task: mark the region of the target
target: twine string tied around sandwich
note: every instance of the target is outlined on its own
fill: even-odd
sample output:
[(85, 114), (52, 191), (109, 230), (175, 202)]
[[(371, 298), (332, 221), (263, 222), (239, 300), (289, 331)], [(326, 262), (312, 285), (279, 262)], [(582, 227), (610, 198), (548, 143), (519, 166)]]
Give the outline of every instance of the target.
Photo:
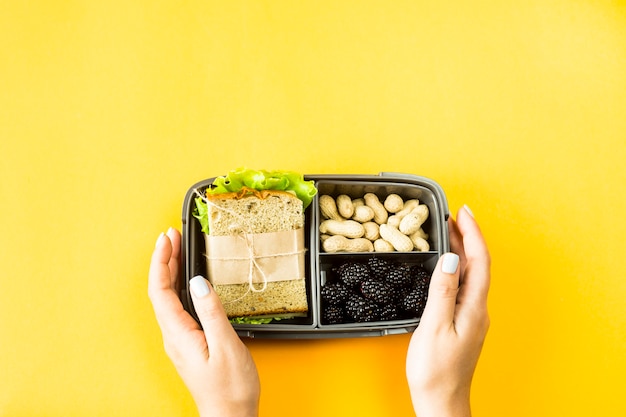
[[(256, 292), (264, 292), (267, 287), (268, 280), (266, 274), (256, 261), (257, 257), (254, 251), (254, 243), (252, 239), (250, 234), (248, 234), (241, 232), (241, 235), (237, 236), (243, 236), (244, 241), (245, 240), (249, 255), (249, 260), (248, 287), (249, 291)], [(254, 285), (253, 280), (255, 267), (258, 270), (262, 278), (262, 287), (258, 290)]]

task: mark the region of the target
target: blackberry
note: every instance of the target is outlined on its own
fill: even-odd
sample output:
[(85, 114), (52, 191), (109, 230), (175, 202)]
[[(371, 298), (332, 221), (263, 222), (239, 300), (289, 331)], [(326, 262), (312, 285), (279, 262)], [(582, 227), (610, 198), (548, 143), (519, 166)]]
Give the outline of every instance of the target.
[(392, 285), (383, 281), (370, 280), (364, 281), (360, 284), (360, 290), (362, 294), (365, 298), (375, 302), (376, 303), (382, 305), (392, 303), (394, 300), (394, 289)]
[(415, 318), (421, 317), (426, 303), (427, 293), (420, 288), (416, 288), (412, 290), (401, 300), (400, 305), (403, 310), (410, 315)]
[(398, 302), (399, 302), (409, 294), (414, 288), (413, 286), (410, 286), (406, 287), (395, 287), (395, 297)]
[(411, 268), (407, 265), (401, 264), (394, 267), (389, 270), (385, 278), (386, 281), (397, 287), (402, 287), (409, 286), (412, 282)]
[(377, 304), (358, 295), (353, 295), (346, 303), (345, 312), (347, 316), (356, 322), (369, 322), (378, 320), (380, 317), (381, 309)]
[(373, 257), (368, 259), (367, 263), (374, 278), (379, 279), (384, 279), (390, 269), (393, 265), (392, 263), (384, 259), (376, 257)]
[(412, 269), (413, 277), (413, 281), (411, 289), (420, 291), (426, 299), (428, 292), (430, 283), (431, 275), (424, 267), (420, 266), (413, 266)]
[(421, 265), (415, 265), (410, 267), (411, 276), (414, 283), (424, 283), (429, 284), (431, 277), (431, 275), (426, 268)]
[(397, 320), (400, 316), (398, 310), (396, 306), (392, 304), (388, 304), (381, 307), (380, 319), (384, 321)]
[(323, 311), (323, 319), (324, 323), (329, 324), (339, 324), (344, 322), (344, 312), (343, 308), (336, 306), (331, 305), (325, 307)]
[(348, 262), (341, 265), (338, 269), (339, 280), (345, 284), (349, 288), (355, 288), (363, 281), (370, 279), (370, 271), (367, 265), (362, 263), (352, 262)]
[(418, 289), (422, 291), (427, 294), (428, 293), (429, 285), (429, 281), (415, 281), (412, 286), (413, 289)]
[(338, 306), (343, 304), (348, 298), (352, 292), (352, 291), (340, 282), (336, 281), (328, 283), (321, 288), (320, 293), (323, 300), (330, 305)]

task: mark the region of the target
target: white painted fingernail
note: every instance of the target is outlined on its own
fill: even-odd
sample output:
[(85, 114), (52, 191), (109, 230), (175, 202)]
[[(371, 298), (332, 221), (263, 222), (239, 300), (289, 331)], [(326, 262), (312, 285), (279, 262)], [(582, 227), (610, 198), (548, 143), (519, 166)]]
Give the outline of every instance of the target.
[(155, 247), (158, 246), (158, 245), (161, 241), (164, 236), (164, 234), (165, 233), (161, 232), (157, 239), (155, 243)]
[(443, 273), (449, 274), (453, 274), (456, 272), (459, 262), (459, 256), (453, 253), (445, 253), (441, 268)]
[(210, 290), (204, 277), (199, 275), (194, 277), (190, 280), (190, 288), (192, 292), (196, 297), (200, 298), (204, 297), (210, 293)]
[(473, 219), (474, 217), (474, 215), (470, 208), (466, 204), (463, 206), (464, 208)]

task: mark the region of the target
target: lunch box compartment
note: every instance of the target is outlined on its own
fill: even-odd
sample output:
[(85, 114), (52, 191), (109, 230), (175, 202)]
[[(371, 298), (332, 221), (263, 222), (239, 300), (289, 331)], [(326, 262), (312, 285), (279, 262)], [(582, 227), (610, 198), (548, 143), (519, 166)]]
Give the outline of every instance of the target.
[[(305, 175), (305, 180), (313, 180), (318, 191), (311, 204), (305, 211), (305, 265), (307, 297), (309, 308), (308, 316), (259, 324), (233, 324), (239, 336), (261, 338), (317, 338), (378, 336), (411, 332), (419, 325), (419, 318), (357, 323), (325, 324), (322, 319), (321, 288), (335, 277), (334, 269), (346, 261), (367, 262), (367, 258), (376, 257), (395, 262), (422, 266), (431, 274), (440, 256), (449, 250), (447, 219), (449, 215), (446, 198), (440, 186), (428, 178), (398, 173), (381, 173), (377, 175)], [(329, 195), (335, 198), (343, 193), (354, 199), (363, 197), (367, 193), (375, 193), (381, 202), (390, 194), (398, 194), (405, 200), (416, 199), (429, 207), (429, 217), (421, 227), (429, 236), (430, 251), (424, 252), (408, 252), (324, 253), (320, 241), (319, 224), (324, 220), (319, 209), (319, 196)], [(189, 280), (196, 275), (206, 276), (205, 243), (198, 220), (194, 217), (195, 201), (216, 178), (211, 178), (197, 183), (188, 190), (183, 205), (183, 227), (182, 254), (184, 262), (184, 287), (181, 294), (184, 307), (197, 320), (188, 289)]]
[[(195, 312), (189, 291), (189, 280), (195, 276), (200, 275), (207, 278), (206, 252), (205, 241), (199, 221), (194, 217), (195, 205), (195, 198), (204, 195), (205, 189), (212, 184), (215, 178), (211, 178), (200, 182), (191, 187), (186, 196), (183, 209), (183, 219), (182, 254), (185, 266), (184, 278), (186, 284), (182, 291), (181, 296), (185, 309), (190, 312), (195, 319), (199, 321)], [(312, 209), (314, 204), (313, 202), (305, 212), (305, 226), (304, 230), (305, 236), (304, 240), (307, 251), (305, 257), (305, 281), (309, 310), (306, 316), (280, 320), (265, 324), (235, 324), (234, 326), (240, 334), (252, 337), (253, 333), (261, 329), (265, 331), (272, 330), (279, 332), (286, 331), (296, 331), (304, 329), (313, 329), (317, 323), (315, 321), (315, 310), (311, 307), (317, 304), (315, 287), (313, 281), (314, 276), (311, 272), (313, 251), (309, 250), (311, 239), (311, 228), (307, 226), (313, 223), (314, 213)]]

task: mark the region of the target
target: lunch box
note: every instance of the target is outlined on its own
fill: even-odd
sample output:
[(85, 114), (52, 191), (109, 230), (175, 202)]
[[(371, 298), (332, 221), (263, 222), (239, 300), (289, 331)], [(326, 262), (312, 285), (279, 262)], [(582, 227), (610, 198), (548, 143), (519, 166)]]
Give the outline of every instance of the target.
[[(419, 325), (419, 318), (353, 323), (325, 324), (322, 318), (322, 304), (320, 291), (338, 266), (348, 261), (367, 262), (368, 258), (375, 257), (411, 265), (422, 265), (430, 274), (434, 269), (439, 257), (450, 250), (447, 221), (449, 213), (446, 197), (441, 186), (429, 178), (403, 173), (382, 172), (377, 175), (336, 175), (330, 174), (304, 175), (304, 180), (313, 180), (318, 192), (305, 212), (305, 276), (309, 310), (306, 316), (276, 321), (265, 324), (233, 324), (234, 329), (241, 337), (262, 338), (333, 338), (379, 336), (410, 333)], [(319, 224), (324, 220), (319, 207), (319, 196), (329, 195), (335, 198), (340, 195), (347, 195), (354, 199), (363, 197), (367, 193), (374, 193), (382, 202), (389, 194), (397, 194), (405, 200), (418, 199), (420, 203), (428, 205), (429, 215), (422, 228), (428, 235), (429, 251), (391, 252), (341, 252), (327, 253), (323, 251), (320, 240)], [(184, 308), (198, 321), (189, 291), (189, 280), (198, 275), (206, 276), (205, 242), (199, 221), (194, 217), (195, 201), (216, 178), (210, 178), (194, 184), (185, 195), (182, 214), (182, 230), (183, 284), (181, 294)]]

